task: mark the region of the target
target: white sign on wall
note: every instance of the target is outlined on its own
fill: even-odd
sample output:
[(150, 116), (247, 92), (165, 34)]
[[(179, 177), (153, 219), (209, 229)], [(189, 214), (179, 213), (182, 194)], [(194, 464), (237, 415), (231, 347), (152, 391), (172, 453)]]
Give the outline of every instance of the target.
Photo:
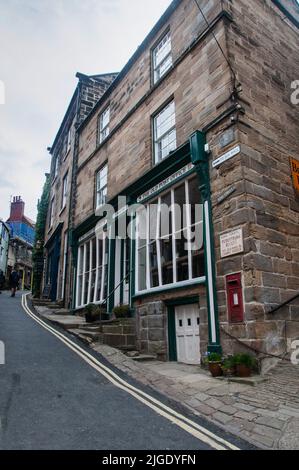
[(220, 157), (218, 159), (214, 160), (212, 164), (213, 168), (215, 168), (219, 166), (226, 161), (232, 158), (238, 154), (239, 154), (241, 150), (240, 146), (237, 146), (232, 149), (224, 154)]
[(231, 232), (224, 234), (220, 236), (221, 258), (223, 258), (234, 255), (240, 253), (244, 251), (243, 237), (243, 233), (242, 229), (238, 229)]

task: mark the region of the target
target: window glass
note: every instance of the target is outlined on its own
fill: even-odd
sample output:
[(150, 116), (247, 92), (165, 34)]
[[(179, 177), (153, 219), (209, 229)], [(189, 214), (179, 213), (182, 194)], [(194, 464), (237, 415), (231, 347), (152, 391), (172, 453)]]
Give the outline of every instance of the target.
[(109, 134), (110, 112), (110, 107), (108, 107), (100, 116), (100, 119), (99, 140), (101, 144), (108, 136)]
[[(168, 190), (157, 199), (155, 199), (148, 204), (146, 210), (140, 211), (137, 215), (137, 226), (136, 271), (138, 275), (136, 282), (137, 291), (143, 291), (200, 278), (204, 276), (203, 233), (203, 214), (196, 177), (189, 179)], [(190, 216), (192, 209), (194, 214), (198, 211), (198, 217), (193, 224)], [(188, 201), (198, 204), (198, 208), (193, 209), (189, 207)], [(148, 232), (151, 227), (150, 236), (148, 236)], [(155, 210), (153, 205), (157, 205)], [(175, 211), (173, 206), (175, 202)], [(175, 217), (175, 223), (172, 222)]]
[(81, 307), (91, 303), (101, 303), (106, 300), (107, 290), (107, 268), (108, 250), (107, 252), (108, 243), (106, 243), (106, 239), (104, 236), (99, 239), (93, 238), (79, 246), (78, 255), (77, 298), (77, 307)]
[(99, 170), (96, 176), (96, 204), (97, 208), (101, 206), (106, 203), (107, 199), (107, 177), (108, 169), (106, 164), (101, 170)]
[(162, 39), (153, 51), (153, 61), (154, 83), (155, 83), (171, 68), (172, 64), (171, 38), (170, 32), (168, 32)]
[(154, 118), (154, 130), (155, 152), (155, 163), (158, 163), (162, 160), (168, 156), (171, 151), (175, 150), (176, 146), (176, 140), (175, 117), (175, 105), (173, 100)]

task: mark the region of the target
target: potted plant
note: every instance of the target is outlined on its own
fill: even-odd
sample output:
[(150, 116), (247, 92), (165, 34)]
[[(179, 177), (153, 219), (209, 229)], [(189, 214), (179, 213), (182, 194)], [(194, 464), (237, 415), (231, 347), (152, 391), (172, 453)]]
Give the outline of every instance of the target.
[(252, 369), (254, 368), (256, 360), (253, 356), (248, 354), (243, 353), (241, 354), (237, 354), (234, 358), (234, 360), (236, 368), (236, 375), (239, 377), (250, 377), (252, 373)]
[(98, 308), (93, 304), (89, 304), (85, 307), (84, 311), (85, 317), (87, 323), (92, 323), (100, 319), (100, 313)]
[(222, 357), (221, 354), (217, 353), (209, 353), (207, 357), (208, 367), (212, 377), (219, 377), (223, 375), (223, 371), (221, 365), (222, 361)]
[(113, 313), (117, 319), (125, 318), (129, 318), (130, 316), (130, 306), (126, 304), (124, 304), (113, 308)]
[(222, 368), (224, 376), (230, 377), (235, 375), (236, 370), (235, 361), (233, 356), (228, 356), (230, 357), (225, 358), (222, 364)]

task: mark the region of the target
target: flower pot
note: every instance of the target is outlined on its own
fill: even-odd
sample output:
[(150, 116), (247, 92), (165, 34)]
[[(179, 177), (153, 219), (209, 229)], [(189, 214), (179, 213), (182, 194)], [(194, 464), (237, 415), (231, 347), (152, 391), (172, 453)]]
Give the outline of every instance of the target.
[(99, 317), (101, 316), (93, 314), (89, 313), (85, 313), (85, 319), (87, 323), (92, 323), (97, 321), (101, 318)]
[(246, 377), (250, 377), (252, 372), (251, 368), (248, 366), (244, 364), (237, 364), (236, 367), (236, 375), (239, 377), (245, 378)]
[(221, 363), (219, 362), (209, 362), (208, 366), (209, 368), (210, 374), (211, 372), (212, 377), (219, 377), (223, 375), (223, 372), (221, 367)]

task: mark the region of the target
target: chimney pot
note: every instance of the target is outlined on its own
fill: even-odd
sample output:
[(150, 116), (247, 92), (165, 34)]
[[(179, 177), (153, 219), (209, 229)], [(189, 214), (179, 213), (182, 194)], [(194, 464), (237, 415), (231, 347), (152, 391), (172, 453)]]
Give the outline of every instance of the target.
[(12, 221), (21, 221), (23, 218), (24, 214), (24, 210), (25, 204), (23, 200), (22, 202), (21, 196), (17, 196), (13, 197), (13, 202), (11, 203), (10, 214), (10, 218), (8, 218)]

